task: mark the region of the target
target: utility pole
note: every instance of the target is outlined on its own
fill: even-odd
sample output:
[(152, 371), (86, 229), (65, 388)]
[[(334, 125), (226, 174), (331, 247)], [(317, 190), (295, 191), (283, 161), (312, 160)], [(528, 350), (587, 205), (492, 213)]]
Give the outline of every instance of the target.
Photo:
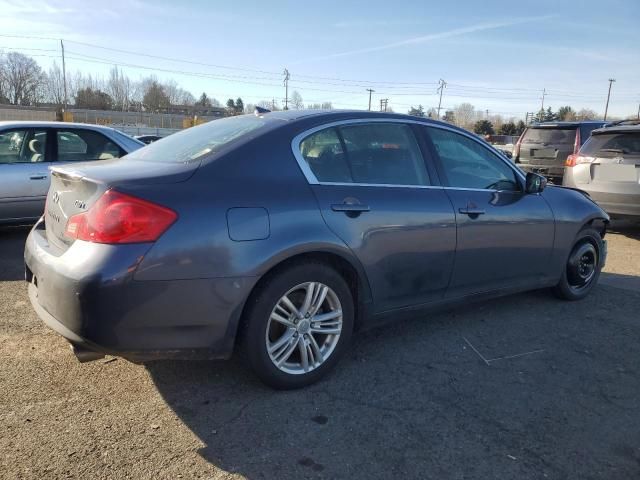
[(608, 119), (607, 118), (608, 109), (611, 91), (612, 85), (616, 80), (612, 78), (610, 78), (609, 80), (608, 78), (609, 84), (608, 93), (607, 98), (604, 116), (604, 120)]
[(543, 117), (542, 113), (544, 112), (544, 102), (546, 94), (546, 88), (543, 88), (543, 90), (541, 100), (541, 108), (540, 112), (541, 112), (539, 121), (543, 121)]
[(443, 89), (446, 88), (447, 83), (442, 79), (440, 79), (438, 83), (439, 85), (437, 91), (440, 94), (438, 108), (437, 110), (438, 114), (438, 119), (441, 119), (440, 115), (442, 99)]
[[(66, 73), (65, 56), (63, 40), (61, 39), (60, 41), (61, 45), (62, 61), (63, 78), (64, 90), (63, 111), (63, 115), (65, 111), (66, 113), (67, 105), (67, 90)], [(64, 121), (64, 116), (63, 119)]]
[(368, 110), (371, 111), (371, 106), (372, 94), (374, 91), (375, 90), (369, 88), (365, 90), (369, 92), (369, 103)]
[(387, 110), (388, 98), (384, 98), (386, 99), (380, 99), (380, 111), (382, 112), (386, 112)]
[(490, 110), (486, 109), (486, 118), (488, 121), (489, 117), (489, 111)]
[(288, 110), (288, 84), (290, 77), (289, 71), (285, 68), (283, 73), (284, 77), (284, 81), (283, 83), (285, 87), (285, 103), (284, 110)]

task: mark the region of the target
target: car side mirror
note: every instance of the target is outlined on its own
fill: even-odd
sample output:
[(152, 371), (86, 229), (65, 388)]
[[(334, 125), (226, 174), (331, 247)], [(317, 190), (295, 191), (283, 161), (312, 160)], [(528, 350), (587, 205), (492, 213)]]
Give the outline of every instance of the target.
[(543, 191), (547, 185), (547, 179), (543, 176), (536, 173), (531, 172), (527, 172), (526, 177), (525, 188), (526, 194), (534, 194), (539, 193)]

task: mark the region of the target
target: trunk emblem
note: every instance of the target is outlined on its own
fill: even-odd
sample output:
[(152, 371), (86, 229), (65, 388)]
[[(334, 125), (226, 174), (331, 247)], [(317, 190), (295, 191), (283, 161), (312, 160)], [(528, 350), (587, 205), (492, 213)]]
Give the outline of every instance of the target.
[(79, 209), (86, 209), (86, 203), (80, 200), (75, 200), (74, 205)]
[(55, 191), (52, 196), (52, 200), (54, 203), (58, 203), (59, 201), (59, 192), (57, 191)]

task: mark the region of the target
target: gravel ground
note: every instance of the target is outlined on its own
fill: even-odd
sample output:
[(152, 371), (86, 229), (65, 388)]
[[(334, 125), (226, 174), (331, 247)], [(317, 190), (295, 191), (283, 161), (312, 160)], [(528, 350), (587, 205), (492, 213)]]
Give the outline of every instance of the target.
[(237, 362), (158, 362), (141, 367), (113, 357), (87, 364), (76, 363), (65, 341), (44, 327), (31, 310), (22, 278), (22, 247), (27, 230), (0, 231), (0, 478), (97, 478), (167, 479), (188, 478), (365, 478), (628, 479), (640, 477), (640, 324), (640, 229), (621, 224), (609, 237), (609, 262), (598, 289), (588, 299), (575, 303), (561, 302), (542, 290), (399, 322), (360, 334), (337, 370), (324, 381), (299, 392), (275, 392), (263, 387)]

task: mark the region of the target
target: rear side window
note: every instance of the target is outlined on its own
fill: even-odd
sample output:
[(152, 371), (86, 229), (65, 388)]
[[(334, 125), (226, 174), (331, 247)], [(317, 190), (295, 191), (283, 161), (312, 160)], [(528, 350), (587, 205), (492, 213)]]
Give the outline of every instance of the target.
[(640, 132), (630, 132), (628, 133), (621, 133), (599, 134), (593, 136), (585, 143), (580, 152), (581, 155), (593, 157), (603, 157), (640, 156)]
[(408, 125), (396, 123), (373, 123), (369, 124), (350, 124), (320, 131), (306, 138), (300, 145), (301, 154), (318, 181), (379, 185), (418, 186), (430, 184), (423, 158), (413, 132)]
[(575, 143), (576, 127), (566, 128), (531, 128), (531, 127), (526, 130), (521, 143), (548, 145), (567, 145)]
[(164, 138), (162, 142), (155, 142), (128, 155), (126, 159), (172, 163), (185, 163), (196, 161), (233, 143), (241, 140), (254, 133), (266, 124), (266, 120), (253, 115), (243, 115), (211, 121), (196, 127), (189, 128)]
[(82, 161), (103, 160), (117, 158), (125, 154), (112, 140), (100, 133), (90, 130), (78, 129), (74, 130), (70, 129), (61, 129), (57, 131), (56, 139), (58, 152), (57, 160), (65, 162)]

